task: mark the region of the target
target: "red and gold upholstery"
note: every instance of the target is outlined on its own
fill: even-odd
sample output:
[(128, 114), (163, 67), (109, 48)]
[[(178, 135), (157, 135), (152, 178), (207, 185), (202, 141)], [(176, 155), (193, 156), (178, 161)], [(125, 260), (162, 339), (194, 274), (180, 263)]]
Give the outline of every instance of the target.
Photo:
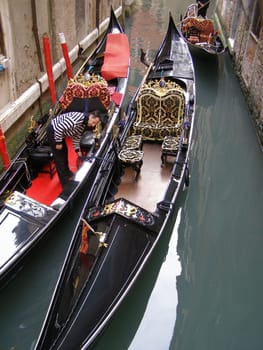
[(93, 82), (87, 85), (82, 82), (70, 80), (63, 94), (59, 100), (60, 105), (63, 111), (67, 109), (67, 108), (72, 102), (74, 98), (78, 98), (82, 99), (87, 98), (98, 97), (107, 110), (110, 105), (111, 99), (110, 92), (105, 81), (101, 78), (103, 80)]
[(214, 33), (214, 28), (213, 21), (209, 19), (198, 18), (192, 17), (188, 17), (183, 20), (182, 26), (182, 30), (183, 34), (188, 40), (194, 44), (198, 42), (208, 42), (209, 40), (209, 35)]

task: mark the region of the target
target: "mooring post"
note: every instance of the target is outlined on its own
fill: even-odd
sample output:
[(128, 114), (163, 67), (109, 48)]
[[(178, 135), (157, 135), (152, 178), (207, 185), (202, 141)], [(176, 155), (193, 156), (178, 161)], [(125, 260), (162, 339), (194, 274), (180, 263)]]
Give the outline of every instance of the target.
[(46, 35), (44, 36), (43, 37), (43, 44), (45, 60), (46, 65), (46, 69), (48, 77), (49, 86), (51, 101), (52, 104), (56, 104), (55, 103), (57, 99), (56, 96), (55, 85), (53, 75), (52, 61), (50, 47), (49, 37)]
[(5, 170), (9, 167), (10, 163), (10, 159), (8, 153), (7, 147), (4, 134), (1, 127), (0, 128), (0, 153), (3, 163), (4, 168)]
[(63, 53), (64, 58), (65, 60), (67, 72), (68, 79), (70, 80), (73, 76), (72, 68), (69, 56), (68, 51), (67, 43), (66, 42), (64, 33), (59, 33), (59, 37)]

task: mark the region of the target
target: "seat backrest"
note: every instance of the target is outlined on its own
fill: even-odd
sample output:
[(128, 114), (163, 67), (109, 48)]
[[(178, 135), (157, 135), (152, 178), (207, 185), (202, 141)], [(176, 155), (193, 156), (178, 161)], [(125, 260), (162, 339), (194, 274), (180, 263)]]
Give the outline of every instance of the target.
[[(101, 102), (104, 106), (106, 110), (109, 108), (111, 100), (110, 92), (107, 86), (104, 82), (96, 82), (87, 86), (82, 83), (69, 81), (68, 85), (65, 90), (63, 94), (59, 100), (60, 105), (63, 111), (67, 109), (73, 101), (75, 99), (93, 99), (97, 97)], [(83, 104), (79, 103), (80, 107)]]
[(164, 86), (160, 87), (160, 81), (155, 80), (149, 82), (142, 88), (137, 100), (137, 117), (136, 122), (137, 124), (144, 123), (159, 127), (166, 126), (173, 126), (178, 125), (182, 123), (182, 118), (184, 114), (185, 104), (185, 96), (182, 88), (174, 82), (170, 81), (166, 81)]
[(189, 30), (193, 30), (193, 28), (201, 33), (209, 35), (211, 33), (213, 33), (214, 29), (213, 21), (209, 19), (198, 18), (192, 17), (190, 17), (183, 20), (183, 32), (188, 32)]
[(173, 126), (177, 125), (179, 127), (182, 123), (185, 107), (185, 99), (184, 95), (181, 90), (174, 88), (175, 89), (170, 89), (165, 95), (160, 98), (160, 108), (159, 125), (162, 126)]
[(137, 118), (136, 122), (139, 123), (145, 123), (154, 125), (157, 123), (158, 119), (158, 111), (160, 103), (159, 101), (159, 97), (155, 90), (151, 87), (147, 88), (147, 87), (142, 89), (138, 98), (137, 103)]

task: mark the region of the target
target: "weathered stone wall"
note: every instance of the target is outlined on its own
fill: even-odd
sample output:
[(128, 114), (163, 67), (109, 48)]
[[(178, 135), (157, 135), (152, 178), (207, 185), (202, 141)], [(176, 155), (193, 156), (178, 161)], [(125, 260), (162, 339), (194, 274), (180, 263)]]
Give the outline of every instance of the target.
[[(3, 56), (8, 59), (6, 69), (0, 72), (0, 126), (5, 134), (9, 154), (11, 159), (23, 142), (32, 116), (37, 118), (47, 112), (50, 107), (50, 102), (43, 49), (43, 35), (49, 35), (53, 67), (53, 72), (56, 65), (56, 92), (59, 97), (67, 81), (63, 56), (58, 33), (63, 32), (66, 39), (69, 52), (85, 39), (85, 50), (84, 55), (88, 55), (95, 46), (99, 35), (106, 29), (107, 23), (103, 21), (108, 18), (110, 14), (111, 6), (121, 17), (122, 5), (122, 0), (40, 0), (0, 0), (0, 65)], [(72, 65), (74, 74), (83, 61), (74, 54)], [(1, 169), (1, 156), (0, 158), (0, 171)]]
[[(26, 0), (9, 0), (8, 3), (10, 20), (12, 33), (9, 33), (9, 40), (11, 40), (13, 44), (13, 55), (8, 57), (10, 61), (9, 69), (12, 70), (15, 86), (11, 86), (15, 91), (14, 97), (19, 96), (24, 91), (35, 81), (35, 77), (38, 76), (39, 72), (38, 62), (34, 37), (32, 29), (32, 14), (30, 1)], [(43, 16), (46, 16), (46, 13), (42, 12)]]
[[(255, 13), (257, 1), (223, 0), (217, 0), (217, 13), (227, 38), (229, 48), (232, 55), (238, 77), (240, 78), (241, 85), (247, 99), (250, 108), (253, 114), (258, 134), (262, 145), (263, 145), (263, 64), (263, 31), (262, 27), (263, 21), (263, 2), (259, 1), (257, 11)], [(254, 11), (257, 19), (261, 19), (261, 27), (259, 37), (255, 36), (251, 28)]]
[(58, 34), (64, 32), (69, 50), (84, 38), (101, 22), (110, 15), (110, 5), (115, 9), (121, 6), (121, 0), (115, 0), (111, 1), (105, 0), (96, 1), (88, 0), (36, 0), (33, 2), (29, 0), (0, 0), (0, 15), (3, 31), (2, 35), (4, 39), (5, 51), (5, 55), (8, 59), (8, 66), (6, 70), (0, 74), (0, 109), (8, 103), (14, 100), (30, 87), (45, 71), (45, 66), (42, 43), (43, 35), (49, 35), (53, 64), (63, 57)]

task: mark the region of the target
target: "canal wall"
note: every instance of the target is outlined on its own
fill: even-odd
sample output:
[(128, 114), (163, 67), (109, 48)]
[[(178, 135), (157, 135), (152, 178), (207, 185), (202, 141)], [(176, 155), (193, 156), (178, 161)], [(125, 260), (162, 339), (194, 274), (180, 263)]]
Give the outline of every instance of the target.
[(228, 48), (233, 59), (234, 66), (249, 107), (251, 111), (251, 113), (262, 148), (263, 146), (263, 60), (263, 31), (262, 27), (263, 21), (263, 4), (262, 0), (249, 1), (241, 0), (217, 0), (216, 13), (222, 26), (227, 42)]
[[(49, 86), (46, 71), (43, 47), (43, 36), (49, 36), (55, 84), (58, 98), (67, 84), (66, 66), (58, 34), (64, 32), (74, 75), (83, 62), (83, 61), (95, 47), (108, 24), (111, 7), (113, 8), (117, 17), (122, 21), (122, 0), (107, 1), (77, 0), (0, 0), (0, 126), (5, 135), (9, 153), (12, 158), (25, 139), (26, 134), (31, 125), (32, 116), (36, 119), (47, 113), (51, 105), (49, 93)], [(0, 157), (0, 170), (2, 165)]]

